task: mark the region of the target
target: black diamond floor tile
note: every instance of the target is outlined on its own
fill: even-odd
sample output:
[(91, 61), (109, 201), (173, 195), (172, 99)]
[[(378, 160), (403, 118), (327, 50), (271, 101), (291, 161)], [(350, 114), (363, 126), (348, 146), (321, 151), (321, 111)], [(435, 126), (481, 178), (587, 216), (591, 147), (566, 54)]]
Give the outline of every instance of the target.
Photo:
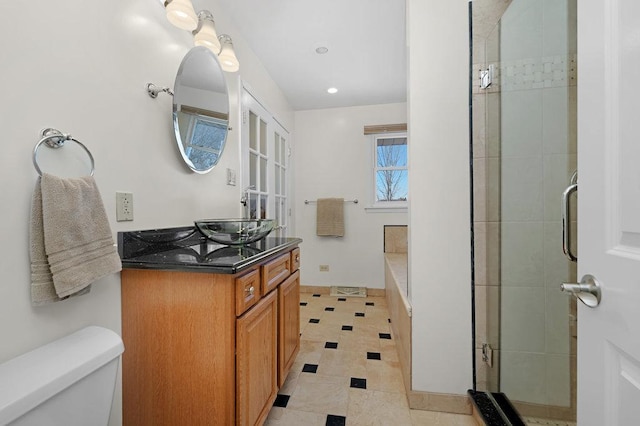
[(327, 414), (326, 426), (345, 426), (346, 424), (346, 417), (342, 416), (338, 416), (329, 414), (328, 416)]
[(274, 402), (273, 406), (278, 407), (286, 408), (287, 405), (289, 401), (290, 395), (278, 394), (275, 401)]
[(362, 378), (353, 378), (352, 376), (350, 383), (350, 388), (366, 389), (366, 379)]
[(311, 373), (315, 374), (317, 371), (318, 365), (316, 364), (304, 364), (302, 371), (303, 372), (307, 373)]

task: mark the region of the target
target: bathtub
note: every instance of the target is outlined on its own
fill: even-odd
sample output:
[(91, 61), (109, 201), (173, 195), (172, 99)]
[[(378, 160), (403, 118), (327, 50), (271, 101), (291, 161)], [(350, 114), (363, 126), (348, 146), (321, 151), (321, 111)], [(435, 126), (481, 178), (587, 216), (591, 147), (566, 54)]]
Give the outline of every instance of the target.
[(412, 312), (411, 305), (407, 296), (407, 253), (384, 253), (385, 265), (385, 291), (391, 323), (390, 324), (395, 341), (406, 390), (408, 395), (411, 390), (411, 320)]

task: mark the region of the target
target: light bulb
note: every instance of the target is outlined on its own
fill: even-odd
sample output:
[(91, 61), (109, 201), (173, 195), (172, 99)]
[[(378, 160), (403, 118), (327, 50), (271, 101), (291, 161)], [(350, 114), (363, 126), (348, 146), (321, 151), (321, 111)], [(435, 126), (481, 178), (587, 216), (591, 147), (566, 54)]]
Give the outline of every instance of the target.
[(194, 44), (197, 46), (203, 46), (209, 48), (217, 56), (220, 51), (221, 45), (216, 33), (213, 17), (209, 11), (201, 11), (198, 15), (199, 22), (198, 27), (194, 32)]
[(166, 16), (170, 23), (179, 28), (191, 31), (195, 30), (198, 25), (198, 18), (195, 12), (192, 4), (190, 0), (171, 0), (166, 3)]
[(219, 36), (220, 41), (222, 46), (220, 53), (218, 56), (221, 64), (222, 69), (227, 72), (237, 72), (239, 69), (239, 62), (234, 52), (231, 38), (227, 35), (224, 34)]

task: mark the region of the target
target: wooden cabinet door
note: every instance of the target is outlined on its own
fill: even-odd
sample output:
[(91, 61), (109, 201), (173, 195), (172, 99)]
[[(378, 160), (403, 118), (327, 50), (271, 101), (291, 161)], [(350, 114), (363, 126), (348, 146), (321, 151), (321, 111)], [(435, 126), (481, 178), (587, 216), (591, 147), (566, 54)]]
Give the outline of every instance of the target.
[(188, 272), (126, 269), (122, 271), (122, 335), (125, 346), (122, 362), (123, 398), (123, 425), (128, 426), (215, 425), (226, 426), (233, 424), (235, 411), (233, 392), (235, 387), (234, 356), (235, 293), (232, 276)]
[(236, 424), (244, 426), (262, 425), (267, 416), (276, 397), (278, 388), (277, 383), (277, 292), (272, 292), (237, 320), (236, 335), (237, 352), (236, 357), (236, 396), (237, 418)]
[(300, 273), (297, 271), (278, 287), (279, 329), (278, 380), (278, 388), (282, 386), (299, 350), (300, 342)]

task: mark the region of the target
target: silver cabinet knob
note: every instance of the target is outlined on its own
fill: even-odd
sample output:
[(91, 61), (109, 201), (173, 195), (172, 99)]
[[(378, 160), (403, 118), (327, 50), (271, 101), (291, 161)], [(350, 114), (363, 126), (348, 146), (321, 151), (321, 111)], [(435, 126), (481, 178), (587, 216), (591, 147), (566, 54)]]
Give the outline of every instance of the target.
[(560, 287), (562, 291), (570, 292), (588, 307), (594, 308), (598, 306), (601, 300), (602, 294), (600, 284), (595, 277), (589, 274), (585, 274), (582, 278), (580, 283), (563, 283)]
[(248, 294), (252, 296), (253, 295), (255, 290), (253, 286), (250, 287), (245, 289), (245, 290)]

